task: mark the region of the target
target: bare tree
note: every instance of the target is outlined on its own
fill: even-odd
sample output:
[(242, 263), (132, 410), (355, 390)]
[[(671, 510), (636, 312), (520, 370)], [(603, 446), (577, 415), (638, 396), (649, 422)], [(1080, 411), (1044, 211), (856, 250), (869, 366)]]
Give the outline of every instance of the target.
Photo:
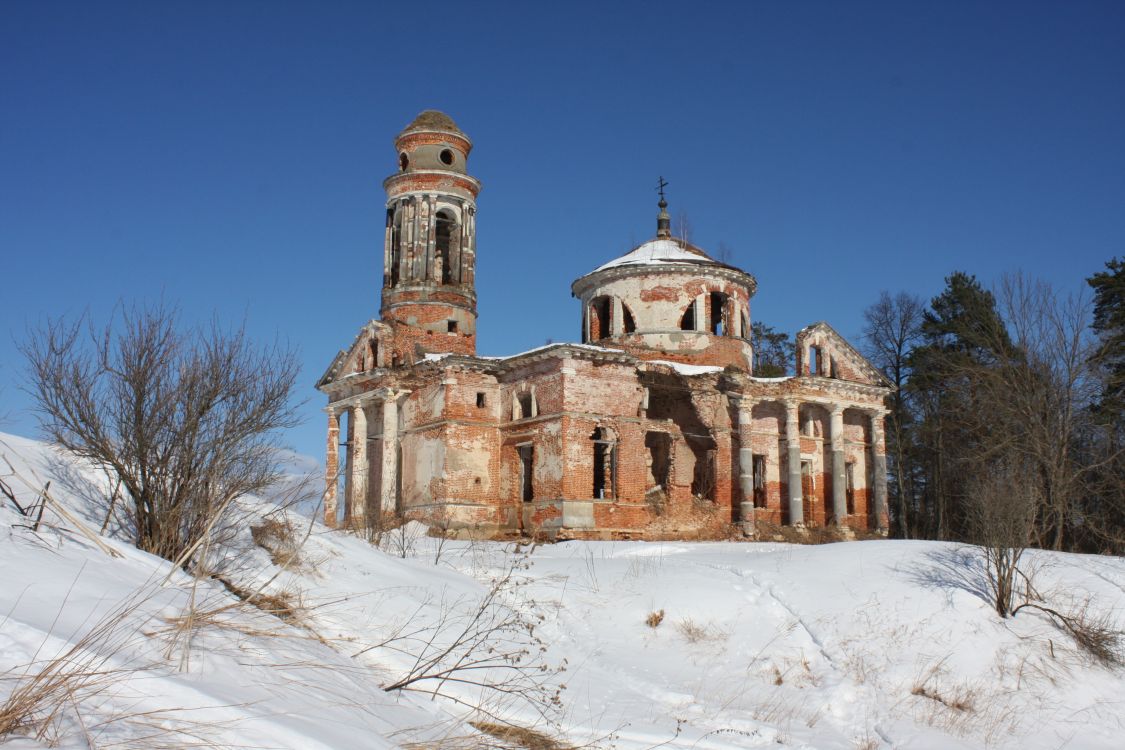
[(692, 224), (685, 210), (680, 210), (677, 214), (675, 221), (675, 234), (682, 242), (691, 244), (693, 236), (693, 229)]
[(896, 390), (892, 395), (892, 405), (887, 417), (887, 428), (894, 480), (897, 531), (904, 538), (911, 538), (911, 512), (914, 496), (910, 465), (907, 454), (908, 432), (911, 414), (906, 400), (908, 396), (905, 386), (910, 372), (910, 353), (922, 340), (921, 327), (924, 311), (924, 302), (918, 297), (902, 291), (893, 297), (884, 290), (876, 302), (864, 310), (864, 326), (862, 336), (865, 353), (896, 386)]
[(214, 324), (207, 330), (179, 330), (175, 311), (161, 305), (123, 309), (116, 328), (113, 322), (98, 330), (84, 318), (75, 321), (51, 320), (31, 331), (22, 349), (29, 364), (29, 391), (37, 403), (41, 426), (48, 437), (66, 449), (95, 463), (121, 484), (130, 499), (128, 518), (138, 548), (184, 565), (202, 540), (230, 529), (234, 501), (244, 494), (264, 491), (281, 477), (278, 431), (298, 423), (290, 395), (299, 369), (294, 352), (276, 345), (258, 349), (248, 341), (243, 328), (225, 330)]
[(1011, 354), (1000, 361), (975, 368), (971, 383), (987, 407), (976, 412), (976, 430), (991, 437), (992, 450), (1012, 453), (1037, 481), (1036, 545), (1063, 550), (1075, 528), (1083, 523), (1082, 507), (1092, 467), (1081, 460), (1080, 449), (1096, 428), (1089, 409), (1098, 389), (1093, 370), (1097, 345), (1089, 333), (1090, 303), (1084, 295), (1060, 296), (1049, 284), (1017, 274), (1003, 277), (996, 288), (997, 305), (1011, 340)]
[(733, 260), (734, 252), (730, 245), (723, 241), (719, 241), (715, 259), (724, 264), (732, 264)]

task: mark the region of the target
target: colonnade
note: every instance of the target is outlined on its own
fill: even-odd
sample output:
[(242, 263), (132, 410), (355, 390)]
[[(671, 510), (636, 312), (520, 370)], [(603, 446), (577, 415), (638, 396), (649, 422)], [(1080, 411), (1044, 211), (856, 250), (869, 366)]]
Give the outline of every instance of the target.
[[(752, 431), (752, 410), (756, 404), (774, 400), (743, 397), (738, 400), (739, 472), (739, 485), (742, 497), (739, 506), (739, 519), (747, 533), (754, 533), (755, 518)], [(780, 399), (786, 412), (784, 437), (787, 461), (788, 506), (790, 523), (795, 526), (804, 526), (804, 502), (801, 463), (801, 440), (799, 420), (800, 399)], [(808, 401), (829, 410), (829, 444), (831, 452), (832, 512), (837, 526), (843, 526), (847, 517), (847, 486), (844, 435), (844, 405)], [(886, 529), (887, 506), (886, 459), (883, 442), (883, 409), (861, 409), (870, 419), (870, 454), (873, 478), (871, 492), (876, 527), (881, 531)]]
[[(324, 517), (326, 525), (333, 527), (338, 525), (338, 488), (340, 472), (340, 414), (348, 413), (348, 433), (344, 496), (344, 526), (364, 526), (367, 513), (373, 513), (377, 518), (383, 512), (397, 507), (399, 422), (398, 400), (409, 392), (388, 388), (384, 388), (332, 403), (327, 409), (328, 421), (327, 435), (326, 480), (324, 496)], [(372, 440), (379, 440), (379, 455), (374, 459), (380, 462), (380, 484), (378, 496), (371, 498), (368, 486), (371, 466), (367, 443)], [(368, 437), (368, 409), (381, 404), (381, 436)]]

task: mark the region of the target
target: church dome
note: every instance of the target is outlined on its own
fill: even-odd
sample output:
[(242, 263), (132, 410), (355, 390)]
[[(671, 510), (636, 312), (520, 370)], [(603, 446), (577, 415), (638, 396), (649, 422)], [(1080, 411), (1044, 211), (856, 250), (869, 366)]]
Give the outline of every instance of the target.
[(624, 255), (598, 267), (594, 272), (620, 267), (642, 265), (661, 265), (671, 263), (708, 264), (722, 267), (726, 265), (712, 259), (700, 248), (680, 239), (664, 238), (657, 237), (642, 244)]
[(420, 131), (438, 131), (455, 133), (463, 136), (464, 134), (457, 126), (453, 119), (443, 112), (436, 110), (425, 110), (418, 115), (401, 133)]
[(580, 300), (583, 310), (582, 342), (623, 349), (637, 357), (719, 367), (733, 366), (749, 372), (752, 358), (750, 300), (756, 290), (756, 281), (751, 274), (709, 256), (705, 251), (685, 240), (672, 237), (666, 201), (661, 197), (656, 236), (572, 282), (571, 293)]

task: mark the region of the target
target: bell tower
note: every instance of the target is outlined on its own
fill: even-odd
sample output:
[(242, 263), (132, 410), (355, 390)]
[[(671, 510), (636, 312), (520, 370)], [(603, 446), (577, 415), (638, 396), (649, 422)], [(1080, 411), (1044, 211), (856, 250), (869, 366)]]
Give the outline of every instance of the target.
[(381, 320), (394, 330), (394, 347), (398, 363), (410, 364), (426, 353), (475, 354), (476, 301), (475, 284), (475, 203), (481, 184), (467, 173), (467, 159), (473, 144), (448, 115), (431, 109), (418, 115), (395, 139), (398, 171), (383, 182), (387, 197)]

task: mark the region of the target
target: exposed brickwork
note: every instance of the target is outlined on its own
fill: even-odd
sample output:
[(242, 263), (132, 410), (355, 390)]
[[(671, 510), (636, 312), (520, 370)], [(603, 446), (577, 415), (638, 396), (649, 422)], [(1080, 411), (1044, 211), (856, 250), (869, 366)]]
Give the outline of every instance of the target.
[[(753, 378), (749, 307), (757, 282), (747, 273), (710, 259), (698, 248), (664, 237), (574, 282), (583, 310), (582, 339), (595, 346), (556, 345), (501, 360), (476, 357), (475, 200), (480, 185), (463, 170), (472, 143), (443, 114), (425, 113), (397, 139), (401, 172), (387, 179), (388, 207), (381, 320), (370, 321), (317, 384), (330, 398), (326, 501), (333, 500), (338, 468), (353, 482), (353, 462), (364, 461), (354, 485), (367, 495), (346, 505), (345, 515), (379, 512), (429, 520), (446, 528), (490, 535), (527, 534), (548, 538), (717, 538), (782, 524), (845, 525), (857, 530), (886, 529), (885, 460), (881, 423), (888, 383), (853, 348), (822, 322), (797, 334), (798, 376), (786, 379)], [(349, 430), (344, 462), (334, 453), (343, 414)], [(634, 262), (637, 253), (653, 256), (651, 262)]]

